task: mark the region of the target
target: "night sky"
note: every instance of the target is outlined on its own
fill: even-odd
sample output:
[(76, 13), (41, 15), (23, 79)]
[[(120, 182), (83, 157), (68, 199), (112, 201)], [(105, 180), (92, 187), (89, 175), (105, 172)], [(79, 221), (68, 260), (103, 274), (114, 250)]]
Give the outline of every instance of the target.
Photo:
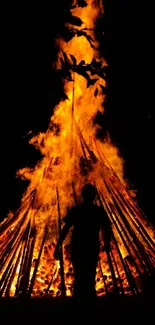
[[(10, 208), (14, 209), (19, 205), (20, 199), (26, 184), (15, 177), (16, 170), (26, 166), (34, 166), (37, 160), (41, 158), (40, 154), (28, 142), (29, 136), (27, 135), (30, 130), (35, 134), (40, 131), (46, 131), (53, 108), (62, 95), (62, 84), (51, 67), (52, 63), (56, 56), (56, 50), (54, 46), (54, 37), (63, 29), (64, 5), (71, 0), (57, 0), (55, 5), (41, 6), (21, 3), (20, 5), (11, 4), (3, 6), (1, 38), (1, 141), (1, 204), (0, 215), (1, 221)], [(133, 188), (137, 189), (137, 199), (140, 206), (151, 221), (155, 224), (154, 212), (153, 208), (154, 204), (153, 196), (154, 192), (154, 161), (153, 157), (154, 149), (154, 115), (153, 111), (154, 107), (154, 40), (152, 9), (147, 5), (143, 6), (141, 2), (133, 1), (105, 0), (105, 17), (98, 27), (100, 30), (104, 30), (104, 36), (100, 37), (100, 48), (109, 65), (109, 71), (107, 93), (107, 98), (104, 117), (101, 121), (105, 130), (109, 132), (113, 142), (118, 146), (125, 161), (125, 177), (128, 178)]]

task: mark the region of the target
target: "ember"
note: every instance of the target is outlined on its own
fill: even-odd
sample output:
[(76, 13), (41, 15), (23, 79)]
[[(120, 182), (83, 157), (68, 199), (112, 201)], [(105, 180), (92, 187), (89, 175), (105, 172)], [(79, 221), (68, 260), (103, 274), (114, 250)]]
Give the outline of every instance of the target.
[(21, 206), (15, 214), (9, 214), (5, 220), (0, 224), (0, 296), (18, 296), (22, 295), (35, 296), (49, 296), (72, 295), (74, 275), (70, 257), (69, 244), (70, 234), (62, 250), (60, 263), (54, 259), (53, 254), (56, 242), (60, 231), (63, 218), (70, 207), (80, 202), (80, 194), (82, 186), (87, 182), (93, 183), (97, 190), (96, 204), (103, 206), (106, 211), (111, 222), (113, 231), (112, 248), (110, 253), (101, 250), (96, 275), (96, 291), (98, 296), (113, 292), (130, 295), (141, 293), (143, 289), (143, 279), (152, 275), (155, 267), (155, 239), (154, 230), (135, 201), (123, 177), (123, 163), (118, 150), (111, 142), (109, 138), (102, 140), (97, 139), (96, 134), (98, 127), (95, 123), (95, 116), (99, 110), (103, 115), (103, 108), (105, 95), (107, 63), (100, 56), (94, 31), (96, 18), (103, 13), (102, 0), (87, 0), (87, 5), (81, 7), (74, 0), (71, 10), (72, 15), (78, 17), (79, 25), (75, 27), (71, 22), (66, 25), (73, 36), (70, 40), (56, 39), (60, 49), (58, 58), (55, 64), (57, 70), (64, 79), (64, 86), (67, 98), (57, 105), (51, 119), (49, 127), (46, 133), (40, 133), (29, 141), (42, 152), (43, 158), (33, 169), (25, 168), (17, 172), (21, 177), (31, 181), (21, 201)]

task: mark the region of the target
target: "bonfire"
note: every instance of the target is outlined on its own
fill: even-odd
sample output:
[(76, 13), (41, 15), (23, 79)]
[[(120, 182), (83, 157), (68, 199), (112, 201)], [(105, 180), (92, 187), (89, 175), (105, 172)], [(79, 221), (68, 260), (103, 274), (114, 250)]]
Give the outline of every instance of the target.
[[(9, 213), (0, 226), (0, 296), (5, 297), (17, 297), (23, 295), (32, 297), (48, 295), (52, 297), (63, 295), (72, 296), (73, 290), (74, 273), (70, 257), (70, 232), (63, 247), (60, 261), (56, 261), (53, 256), (54, 250), (63, 222), (63, 218), (72, 206), (81, 202), (81, 189), (85, 183), (92, 183), (97, 189), (96, 204), (104, 207), (111, 222), (113, 233), (110, 254), (101, 250), (96, 273), (96, 292), (98, 296), (113, 293), (133, 295), (143, 292), (144, 288), (144, 279), (152, 277), (155, 267), (155, 238), (154, 229), (138, 206), (123, 173), (124, 162), (117, 147), (112, 143), (109, 136), (103, 139), (97, 136), (100, 127), (96, 122), (96, 114), (104, 114), (104, 102), (106, 95), (106, 84), (108, 68), (106, 61), (101, 57), (98, 48), (98, 43), (95, 37), (95, 26), (97, 19), (103, 15), (104, 9), (101, 0), (82, 1), (73, 1), (70, 11), (69, 20), (66, 24), (68, 39), (57, 38), (56, 44), (59, 48), (59, 54), (53, 67), (64, 82), (65, 98), (55, 108), (50, 120), (49, 126), (47, 131), (31, 138), (30, 143), (40, 150), (43, 158), (39, 161), (33, 169), (27, 167), (18, 171), (17, 175), (24, 179), (29, 180), (29, 184), (22, 198), (19, 209), (14, 213)], [(101, 248), (103, 243), (101, 238)]]

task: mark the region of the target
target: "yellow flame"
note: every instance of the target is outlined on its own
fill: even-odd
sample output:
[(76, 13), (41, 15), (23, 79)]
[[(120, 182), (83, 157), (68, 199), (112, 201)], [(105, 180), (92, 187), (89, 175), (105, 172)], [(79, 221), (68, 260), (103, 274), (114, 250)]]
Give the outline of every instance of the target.
[[(33, 292), (34, 295), (38, 295), (45, 290), (50, 282), (51, 277), (53, 277), (53, 282), (49, 290), (54, 295), (58, 294), (58, 287), (60, 283), (59, 270), (59, 263), (53, 259), (53, 252), (54, 246), (51, 247), (51, 242), (55, 243), (58, 235), (57, 226), (58, 213), (57, 208), (56, 187), (59, 191), (61, 218), (65, 215), (69, 207), (76, 203), (71, 185), (74, 181), (77, 198), (80, 197), (81, 188), (86, 181), (91, 181), (97, 183), (99, 188), (102, 187), (102, 182), (101, 175), (104, 169), (100, 155), (95, 144), (96, 141), (119, 178), (125, 184), (123, 176), (123, 160), (120, 155), (118, 149), (111, 141), (109, 136), (104, 140), (96, 138), (96, 133), (98, 126), (94, 124), (94, 118), (98, 111), (104, 113), (104, 97), (100, 85), (106, 86), (106, 83), (100, 78), (94, 75), (93, 78), (99, 79), (88, 88), (86, 79), (76, 73), (71, 73), (74, 81), (65, 81), (64, 86), (68, 99), (61, 101), (55, 108), (54, 113), (51, 117), (50, 124), (47, 132), (39, 134), (31, 139), (30, 143), (34, 145), (43, 155), (43, 159), (32, 169), (26, 167), (18, 171), (18, 175), (29, 180), (30, 184), (22, 199), (22, 203), (29, 194), (35, 189), (35, 200), (30, 211), (31, 216), (35, 221), (39, 235), (36, 241), (34, 252), (33, 259), (37, 259), (38, 251), (42, 237), (42, 233), (44, 226), (48, 221), (49, 233), (39, 267)], [(103, 11), (102, 1), (96, 0), (87, 0), (88, 5), (83, 8), (76, 7), (72, 10), (72, 14), (80, 18), (83, 22), (82, 27), (77, 29), (86, 28), (87, 33), (93, 41), (93, 48), (86, 37), (76, 35), (68, 43), (61, 39), (56, 40), (61, 50), (58, 57), (62, 57), (62, 49), (68, 56), (71, 54), (76, 58), (77, 64), (83, 59), (87, 65), (91, 63), (94, 57), (97, 61), (102, 59), (102, 66), (107, 65), (104, 59), (100, 57), (98, 49), (98, 44), (95, 38), (93, 29), (94, 29), (96, 20)], [(90, 159), (88, 151), (83, 152), (81, 141), (82, 137), (86, 144), (98, 159), (86, 174), (81, 172), (81, 158), (85, 154), (88, 161)], [(67, 292), (67, 296), (72, 294), (70, 287), (73, 281), (73, 276), (72, 271), (66, 271), (72, 269), (70, 261), (65, 257), (65, 277)], [(101, 264), (104, 269), (104, 274), (106, 278), (106, 282), (110, 284), (110, 272), (107, 266), (105, 255), (101, 253)], [(102, 289), (103, 285), (101, 270), (98, 265), (97, 272), (97, 282), (96, 287), (100, 294), (106, 293)], [(120, 236), (116, 234), (119, 247), (122, 253), (123, 258), (127, 256), (127, 252), (121, 240)], [(30, 276), (31, 278), (34, 270), (34, 265), (31, 266)], [(61, 68), (59, 58), (56, 64), (57, 68)], [(95, 89), (99, 89), (96, 98), (94, 95)], [(12, 295), (15, 290), (15, 286), (13, 282), (12, 289)], [(105, 163), (108, 168), (108, 164), (105, 159)], [(74, 88), (74, 97), (73, 94), (73, 86)]]

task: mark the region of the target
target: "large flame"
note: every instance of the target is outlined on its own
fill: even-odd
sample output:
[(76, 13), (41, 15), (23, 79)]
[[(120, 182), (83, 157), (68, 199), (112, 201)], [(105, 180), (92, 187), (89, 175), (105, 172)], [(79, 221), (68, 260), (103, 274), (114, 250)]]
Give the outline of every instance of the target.
[[(40, 203), (49, 205), (48, 216), (53, 215), (52, 211), (49, 211), (52, 200), (55, 198), (55, 186), (58, 186), (61, 192), (61, 197), (65, 202), (65, 207), (70, 206), (72, 197), (68, 187), (71, 181), (77, 181), (75, 174), (76, 169), (76, 175), (81, 174), (79, 167), (79, 161), (82, 155), (81, 146), (80, 142), (77, 136), (76, 123), (86, 142), (89, 144), (91, 138), (95, 137), (98, 126), (93, 123), (98, 110), (103, 113), (104, 96), (100, 84), (105, 86), (105, 81), (97, 76), (92, 77), (98, 79), (94, 84), (87, 88), (87, 82), (85, 78), (76, 73), (73, 73), (73, 81), (65, 81), (64, 86), (68, 99), (61, 101), (55, 108), (54, 113), (51, 118), (51, 122), (46, 133), (42, 133), (31, 139), (30, 143), (40, 150), (44, 157), (33, 170), (26, 168), (22, 169), (18, 173), (31, 181), (27, 194), (37, 187), (37, 192)], [(86, 64), (91, 63), (93, 58), (101, 60), (98, 50), (98, 44), (94, 37), (94, 31), (90, 29), (89, 33), (93, 40), (94, 49), (90, 44), (88, 40), (83, 36), (79, 37), (75, 36), (68, 43), (61, 39), (56, 40), (60, 47), (60, 52), (57, 63), (57, 68), (59, 68), (59, 59), (62, 55), (62, 50), (68, 55), (74, 55), (78, 63), (83, 59)], [(77, 7), (72, 10), (72, 13), (80, 18), (83, 22), (82, 28), (94, 29), (95, 22), (99, 14), (103, 13), (102, 1), (95, 1), (89, 0), (86, 7), (82, 8)], [(98, 140), (108, 160), (121, 180), (123, 181), (123, 159), (120, 157), (118, 149), (112, 144), (109, 137), (105, 141)], [(80, 188), (85, 181), (81, 176), (78, 187)], [(74, 104), (74, 114), (75, 124), (72, 120), (72, 107)], [(42, 176), (50, 164), (47, 177)], [(47, 212), (40, 218), (45, 221), (47, 218)], [(98, 94), (95, 98), (94, 93), (98, 87)], [(102, 66), (106, 64), (102, 57)], [(53, 129), (54, 124), (59, 130)], [(66, 211), (62, 210), (63, 216)], [(73, 86), (74, 88), (74, 99), (73, 96)]]
[[(125, 189), (126, 184), (123, 178), (123, 166), (124, 162), (120, 155), (118, 150), (112, 143), (109, 137), (103, 140), (95, 138), (98, 127), (94, 122), (95, 117), (98, 111), (104, 112), (104, 96), (101, 86), (106, 86), (105, 81), (97, 75), (92, 76), (97, 82), (87, 87), (87, 79), (72, 70), (72, 80), (66, 80), (64, 84), (64, 89), (68, 99), (61, 101), (55, 108), (50, 121), (49, 127), (46, 133), (41, 133), (31, 139), (30, 143), (40, 150), (43, 156), (42, 160), (38, 162), (34, 169), (24, 168), (18, 172), (18, 175), (31, 181), (22, 199), (18, 222), (21, 220), (27, 208), (28, 210), (27, 219), (30, 218), (37, 228), (37, 237), (34, 247), (33, 261), (30, 271), (30, 278), (31, 280), (38, 257), (38, 252), (42, 239), (44, 226), (48, 224), (48, 234), (36, 275), (35, 283), (33, 289), (33, 295), (37, 295), (44, 294), (52, 278), (52, 282), (48, 292), (54, 295), (60, 295), (60, 276), (59, 271), (60, 267), (59, 262), (54, 261), (53, 254), (54, 248), (58, 235), (58, 225), (57, 192), (59, 193), (60, 217), (63, 218), (70, 207), (74, 205), (76, 201), (80, 202), (80, 194), (83, 184), (89, 181), (97, 184), (98, 189), (103, 192), (110, 205), (112, 200), (104, 185), (102, 176), (106, 174), (110, 167), (116, 177), (113, 181), (116, 186), (118, 181), (121, 183), (121, 189), (124, 196), (127, 195)], [(75, 35), (69, 42), (65, 42), (62, 38), (56, 40), (60, 50), (56, 64), (57, 69), (61, 68), (61, 59), (64, 51), (68, 57), (74, 56), (78, 65), (83, 60), (85, 64), (90, 64), (94, 58), (96, 62), (101, 62), (103, 68), (107, 65), (104, 59), (100, 57), (94, 31), (96, 21), (99, 15), (103, 14), (103, 10), (102, 1), (87, 0), (87, 5), (83, 8), (76, 6), (72, 10), (72, 14), (80, 18), (83, 22), (82, 26), (90, 37), (89, 39), (83, 35), (79, 36)], [(97, 269), (96, 284), (96, 289), (99, 295), (107, 292), (103, 289), (104, 281), (107, 281), (109, 288), (111, 287), (111, 274), (105, 257), (102, 252), (100, 258), (100, 263)], [(72, 294), (72, 285), (74, 276), (69, 254), (68, 247), (69, 237), (64, 248), (65, 278), (66, 287), (68, 296)], [(129, 253), (119, 233), (121, 223), (118, 226), (118, 232), (114, 231), (123, 258), (125, 258)], [(119, 275), (123, 282), (125, 275), (120, 263), (118, 254), (114, 249), (113, 253), (115, 257), (114, 269)], [(19, 260), (14, 280), (10, 289), (10, 294), (14, 295), (16, 290), (17, 280), (22, 261)], [(123, 285), (124, 289), (130, 287), (126, 278)], [(14, 231), (17, 225), (16, 220), (9, 231)], [(113, 211), (114, 224), (118, 222)], [(135, 221), (133, 221), (133, 229), (137, 232)], [(148, 227), (151, 237), (153, 237), (152, 232)], [(133, 272), (137, 273), (133, 265)], [(93, 46), (89, 43), (91, 38)], [(94, 95), (97, 88), (97, 96)], [(32, 193), (36, 193), (34, 194), (32, 203)], [(130, 203), (132, 211), (132, 200)], [(25, 249), (21, 246), (19, 250)], [(88, 162), (87, 167), (84, 161)], [(78, 31), (82, 28), (78, 26)], [(147, 223), (143, 221), (144, 226)], [(11, 214), (8, 218), (12, 218)], [(127, 198), (130, 201), (129, 195)]]

